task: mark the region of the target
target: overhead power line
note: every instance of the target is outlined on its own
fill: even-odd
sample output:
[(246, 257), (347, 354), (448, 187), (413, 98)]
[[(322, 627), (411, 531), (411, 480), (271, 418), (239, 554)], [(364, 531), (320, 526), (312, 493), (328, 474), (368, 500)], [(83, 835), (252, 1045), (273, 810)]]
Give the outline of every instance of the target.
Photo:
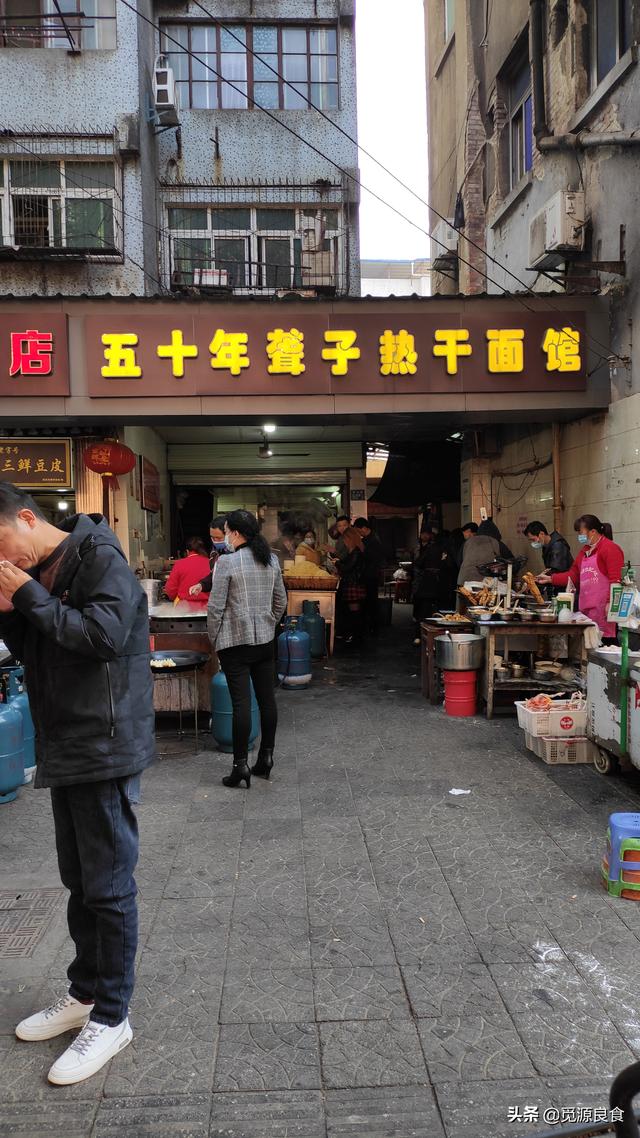
[[(222, 81), (224, 85), (245, 99), (299, 142), (301, 142), (325, 162), (337, 169), (343, 176), (365, 191), (407, 223), (428, 237), (448, 253), (447, 246), (419, 223), (409, 217), (401, 210), (362, 182), (354, 173), (342, 166), (269, 109), (262, 106), (244, 90), (229, 79), (223, 76), (209, 62), (205, 63), (203, 57), (188, 49), (157, 23), (137, 10), (129, 0), (120, 0), (120, 3), (157, 31), (165, 41), (174, 44), (180, 51), (196, 61), (203, 69)], [(477, 267), (458, 253), (458, 259), (473, 271), (500, 290), (500, 294), (514, 300), (531, 313), (539, 311), (527, 304), (521, 294), (513, 293), (506, 289), (485, 271)], [(590, 333), (586, 333), (586, 339), (603, 349), (606, 355), (595, 352), (599, 361), (608, 365), (611, 357), (623, 359), (610, 352), (609, 346), (601, 344)], [(527, 292), (538, 300), (542, 299), (550, 305), (550, 310), (559, 314), (555, 306), (551, 305), (548, 297), (542, 298), (526, 285), (524, 285)], [(357, 141), (329, 118), (328, 120), (357, 146)], [(504, 271), (518, 279), (494, 258), (489, 257)], [(434, 209), (414, 192), (409, 191), (429, 208)], [(485, 256), (489, 256), (481, 246), (474, 246)], [(434, 210), (437, 216), (448, 223), (447, 219)], [(383, 164), (378, 163), (385, 172), (391, 173)], [(203, 8), (203, 10), (212, 20), (216, 20)], [(308, 105), (313, 109), (318, 109), (307, 100)]]
[[(505, 264), (487, 252), (485, 248), (474, 241), (464, 233), (462, 227), (454, 225), (430, 203), (367, 149), (346, 130), (308, 97), (304, 96), (307, 106), (312, 109), (400, 186), (439, 219), (449, 225), (462, 236), (469, 246), (475, 249), (525, 289), (530, 295), (540, 297), (534, 290)], [(285, 86), (300, 94), (295, 83), (287, 79), (262, 55), (251, 48), (234, 32), (232, 27), (209, 12), (199, 0), (192, 0), (192, 4), (205, 14), (213, 23), (241, 45), (248, 54), (255, 58)], [(505, 295), (516, 296), (463, 258), (459, 257), (462, 262), (488, 281), (500, 288)], [(590, 335), (591, 342), (607, 352), (607, 357), (599, 357), (608, 361), (611, 355), (609, 347)], [(472, 98), (477, 88), (476, 83), (470, 92), (465, 119), (468, 115)], [(556, 279), (542, 269), (539, 273), (556, 285)], [(487, 35), (491, 19), (491, 6), (489, 6), (487, 16)], [(438, 244), (442, 244), (429, 231), (421, 230)], [(448, 279), (455, 280), (450, 274), (440, 273)], [(558, 311), (549, 299), (552, 311)], [(258, 104), (252, 101), (259, 109), (265, 110)], [(386, 200), (383, 204), (393, 208)], [(625, 362), (621, 357), (617, 356), (618, 361)], [(199, 58), (194, 52), (187, 53)], [(411, 224), (417, 224), (404, 217)], [(458, 137), (458, 145), (462, 130)], [(474, 160), (479, 156), (480, 150)]]

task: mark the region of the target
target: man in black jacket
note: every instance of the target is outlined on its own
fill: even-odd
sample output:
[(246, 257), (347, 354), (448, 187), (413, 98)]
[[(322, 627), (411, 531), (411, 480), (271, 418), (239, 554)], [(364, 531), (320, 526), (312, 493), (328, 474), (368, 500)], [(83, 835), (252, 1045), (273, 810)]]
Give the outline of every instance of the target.
[(61, 881), (69, 891), (68, 925), (77, 953), (68, 970), (69, 992), (52, 1005), (18, 1023), (15, 1034), (22, 1040), (44, 1040), (81, 1027), (80, 1035), (50, 1068), (48, 1079), (59, 1086), (79, 1082), (92, 1076), (132, 1040), (127, 1010), (133, 987), (137, 932), (136, 886), (133, 875), (138, 856), (138, 830), (134, 810), (140, 773), (153, 761), (155, 748), (153, 682), (150, 666), (147, 600), (114, 534), (101, 515), (74, 515), (60, 529), (48, 523), (28, 494), (5, 482), (0, 487), (0, 634), (15, 657), (22, 661), (36, 735), (36, 787), (50, 787)]
[(211, 521), (209, 531), (212, 544), (210, 555), (210, 572), (198, 583), (190, 587), (189, 592), (190, 596), (196, 597), (202, 593), (210, 594), (212, 589), (213, 573), (218, 557), (228, 552), (224, 531), (225, 515), (219, 515)]
[(566, 540), (559, 532), (554, 530), (549, 534), (544, 524), (538, 521), (533, 521), (527, 525), (523, 535), (528, 539), (533, 549), (537, 549), (541, 551), (546, 572), (567, 572), (571, 567), (574, 561), (574, 557)]
[(364, 610), (364, 618), (366, 631), (376, 634), (378, 627), (378, 595), (382, 572), (386, 559), (383, 545), (378, 536), (371, 528), (366, 518), (360, 517), (354, 521), (353, 525), (360, 533), (363, 541), (364, 549), (363, 580), (366, 591)]

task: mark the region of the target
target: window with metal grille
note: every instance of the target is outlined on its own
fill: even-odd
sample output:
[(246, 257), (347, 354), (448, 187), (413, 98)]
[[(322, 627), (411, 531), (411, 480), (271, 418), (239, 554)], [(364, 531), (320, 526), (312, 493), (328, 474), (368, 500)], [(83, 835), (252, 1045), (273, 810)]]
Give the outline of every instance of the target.
[(0, 161), (0, 245), (37, 250), (77, 250), (92, 254), (114, 254), (118, 252), (120, 221), (116, 183), (116, 170), (113, 162), (64, 160), (58, 161), (12, 158)]
[(337, 30), (334, 26), (245, 25), (185, 24), (163, 25), (163, 52), (167, 55), (180, 91), (182, 106), (197, 109), (247, 109), (256, 105), (270, 109), (306, 109), (311, 104), (323, 110), (336, 110), (339, 104), (337, 42)]
[[(212, 280), (235, 291), (274, 291), (281, 289), (335, 286), (337, 261), (339, 250), (340, 210), (334, 209), (212, 207), (202, 206), (189, 207), (177, 206), (168, 208), (168, 227), (171, 250), (172, 282), (178, 287), (196, 285)], [(212, 277), (211, 273), (223, 273), (221, 277)]]
[(58, 0), (57, 4), (52, 0), (0, 0), (0, 47), (11, 48), (64, 48), (68, 50), (112, 50), (116, 48), (116, 0)]

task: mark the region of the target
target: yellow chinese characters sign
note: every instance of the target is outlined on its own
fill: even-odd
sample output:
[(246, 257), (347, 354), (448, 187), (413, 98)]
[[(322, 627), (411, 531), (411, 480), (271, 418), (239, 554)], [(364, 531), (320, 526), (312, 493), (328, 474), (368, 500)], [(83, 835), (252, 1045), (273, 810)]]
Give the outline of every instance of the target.
[(373, 309), (362, 314), (352, 307), (341, 314), (336, 304), (322, 317), (315, 305), (211, 306), (185, 318), (184, 309), (176, 304), (177, 319), (153, 316), (122, 317), (117, 309), (106, 327), (104, 318), (86, 317), (88, 392), (93, 397), (131, 396), (135, 397), (349, 393), (362, 394), (394, 391), (436, 393), (585, 390), (588, 344), (584, 312), (505, 312), (492, 303), (486, 305), (487, 318), (469, 304), (469, 313), (424, 305), (417, 311), (381, 307), (379, 318)]
[(0, 480), (7, 481), (26, 489), (35, 490), (40, 489), (63, 490), (72, 488), (71, 439), (25, 439), (18, 437), (0, 438)]

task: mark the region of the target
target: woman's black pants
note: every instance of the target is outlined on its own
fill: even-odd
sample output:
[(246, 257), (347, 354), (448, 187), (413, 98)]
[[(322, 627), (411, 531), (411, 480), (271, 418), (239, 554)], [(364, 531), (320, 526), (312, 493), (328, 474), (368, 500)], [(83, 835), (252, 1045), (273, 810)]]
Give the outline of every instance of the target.
[(233, 708), (232, 730), (233, 738), (234, 764), (247, 761), (251, 724), (251, 704), (250, 681), (252, 681), (260, 713), (261, 729), (261, 748), (274, 749), (277, 724), (277, 709), (274, 680), (274, 642), (258, 645), (241, 645), (219, 650), (218, 654), (221, 667), (226, 677)]

